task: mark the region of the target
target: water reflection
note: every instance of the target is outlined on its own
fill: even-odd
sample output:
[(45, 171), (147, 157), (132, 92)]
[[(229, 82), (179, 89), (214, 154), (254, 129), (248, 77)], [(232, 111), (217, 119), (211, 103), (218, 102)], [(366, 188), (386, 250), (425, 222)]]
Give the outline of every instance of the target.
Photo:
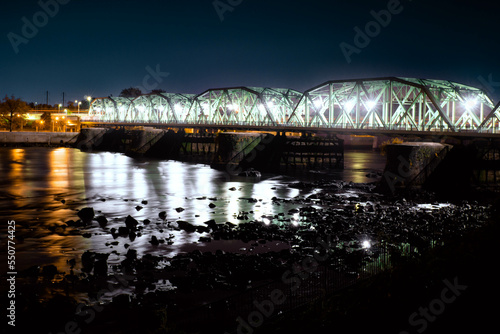
[[(224, 172), (213, 170), (209, 166), (171, 161), (138, 161), (121, 154), (105, 152), (97, 153), (84, 153), (74, 149), (64, 148), (53, 149), (41, 148), (11, 149), (3, 147), (0, 151), (1, 185), (0, 212), (24, 226), (18, 231), (26, 240), (19, 257), (23, 266), (53, 263), (62, 267), (69, 258), (78, 259), (85, 250), (109, 253), (111, 249), (117, 253), (109, 258), (110, 264), (119, 264), (127, 250), (125, 244), (129, 244), (141, 255), (148, 253), (170, 256), (176, 253), (206, 246), (198, 241), (202, 234), (176, 231), (171, 228), (177, 220), (184, 220), (196, 225), (212, 219), (219, 223), (230, 222), (237, 224), (246, 221), (255, 220), (267, 223), (279, 223), (275, 216), (284, 213), (291, 220), (282, 223), (297, 225), (301, 222), (299, 213), (287, 214), (296, 205), (282, 202), (273, 204), (273, 197), (289, 199), (310, 194), (287, 186), (296, 179), (265, 176), (260, 180), (238, 177), (228, 179)], [(87, 206), (93, 207), (97, 215), (105, 215), (109, 225), (103, 230), (96, 224), (82, 231), (91, 233), (91, 238), (69, 235), (68, 231), (52, 228), (71, 219), (77, 220), (77, 210)], [(337, 177), (349, 181), (356, 181), (358, 176), (366, 183), (364, 162), (374, 169), (380, 159), (377, 153), (346, 152), (346, 170)], [(143, 226), (142, 236), (138, 236), (133, 242), (126, 238), (113, 239), (109, 229), (122, 227), (128, 215), (134, 216)], [(173, 244), (150, 245), (152, 234), (163, 240), (173, 235)], [(167, 220), (163, 221), (157, 216), (160, 211), (167, 211)], [(141, 223), (146, 219), (152, 221), (148, 226)], [(118, 245), (110, 245), (114, 241), (119, 241)], [(240, 212), (252, 212), (246, 216)]]

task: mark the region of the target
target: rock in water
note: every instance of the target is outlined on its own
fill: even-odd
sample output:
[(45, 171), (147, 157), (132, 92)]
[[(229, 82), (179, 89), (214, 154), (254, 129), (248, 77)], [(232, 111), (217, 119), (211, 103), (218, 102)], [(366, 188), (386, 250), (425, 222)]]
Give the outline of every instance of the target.
[(151, 239), (150, 243), (155, 246), (156, 246), (160, 243), (159, 242), (156, 236), (152, 236)]
[(106, 226), (108, 221), (106, 218), (107, 217), (101, 216), (97, 216), (99, 217), (96, 217), (97, 222), (99, 223), (100, 227), (102, 227), (102, 228)]
[(94, 274), (97, 276), (106, 276), (107, 274), (108, 269), (107, 260), (105, 259), (99, 259), (101, 260), (97, 260), (94, 264)]
[(163, 211), (159, 213), (159, 218), (163, 220), (165, 220), (167, 218), (166, 211)]
[(86, 224), (90, 223), (94, 217), (94, 210), (92, 207), (88, 207), (80, 210), (77, 214), (80, 219)]
[(217, 206), (213, 203), (210, 203), (209, 206), (210, 208), (214, 208)]
[(180, 207), (176, 208), (175, 210), (179, 213), (185, 210), (184, 208)]
[(135, 231), (137, 229), (138, 221), (129, 215), (126, 219), (125, 222), (127, 228), (133, 231)]

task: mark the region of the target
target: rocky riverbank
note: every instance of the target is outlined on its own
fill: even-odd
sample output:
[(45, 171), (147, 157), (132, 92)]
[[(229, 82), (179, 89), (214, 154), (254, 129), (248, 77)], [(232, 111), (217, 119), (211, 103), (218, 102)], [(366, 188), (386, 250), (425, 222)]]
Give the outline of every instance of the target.
[[(392, 262), (397, 263), (401, 259), (417, 259), (435, 247), (457, 239), (483, 226), (492, 219), (492, 204), (488, 201), (467, 201), (446, 202), (432, 194), (421, 192), (397, 198), (384, 196), (374, 192), (375, 184), (359, 184), (324, 180), (315, 182), (295, 182), (288, 186), (308, 190), (310, 195), (291, 198), (273, 198), (271, 205), (290, 207), (288, 211), (275, 215), (263, 215), (256, 219), (253, 211), (234, 212), (235, 222), (209, 220), (201, 224), (172, 218), (163, 210), (145, 219), (137, 219), (130, 215), (123, 217), (107, 217), (91, 208), (80, 208), (75, 217), (68, 217), (67, 223), (48, 226), (49, 233), (65, 236), (79, 236), (91, 241), (101, 235), (109, 235), (113, 240), (106, 243), (107, 252), (84, 252), (80, 258), (68, 261), (66, 268), (58, 268), (52, 265), (32, 267), (19, 274), (19, 319), (33, 319), (29, 322), (20, 322), (20, 327), (36, 325), (38, 332), (60, 332), (65, 330), (65, 326), (91, 333), (130, 332), (158, 333), (178, 326), (176, 321), (203, 305), (253, 289), (269, 282), (280, 280), (288, 269), (304, 270), (304, 259), (310, 259), (353, 277), (363, 277), (363, 264), (379, 259), (381, 253), (390, 254)], [(173, 256), (146, 254), (138, 256), (137, 247), (146, 243), (158, 254), (166, 253), (170, 246), (175, 245), (180, 235), (188, 235), (204, 248), (192, 250), (187, 247)], [(208, 202), (207, 209), (214, 209), (218, 199), (201, 197), (193, 200)], [(148, 201), (144, 200), (139, 204), (132, 204), (137, 212), (148, 206)], [(191, 323), (206, 329), (206, 321), (194, 319)], [(258, 203), (259, 197), (247, 197), (239, 200)], [(182, 212), (185, 208), (177, 207), (176, 212)], [(116, 251), (120, 245), (124, 251)], [(328, 245), (319, 247), (320, 242)]]

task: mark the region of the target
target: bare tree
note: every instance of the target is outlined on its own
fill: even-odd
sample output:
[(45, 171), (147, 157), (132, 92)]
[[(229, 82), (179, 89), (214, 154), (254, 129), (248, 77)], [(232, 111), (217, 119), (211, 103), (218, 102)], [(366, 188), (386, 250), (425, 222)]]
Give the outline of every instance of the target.
[[(15, 117), (19, 117), (22, 122), (24, 115), (30, 111), (29, 107), (26, 102), (23, 101), (19, 98), (16, 99), (14, 96), (8, 97), (7, 94), (0, 104), (0, 114), (3, 115), (7, 114), (9, 117), (8, 121), (9, 125), (9, 131), (12, 132), (12, 127), (15, 120)], [(5, 120), (5, 116), (4, 117)]]

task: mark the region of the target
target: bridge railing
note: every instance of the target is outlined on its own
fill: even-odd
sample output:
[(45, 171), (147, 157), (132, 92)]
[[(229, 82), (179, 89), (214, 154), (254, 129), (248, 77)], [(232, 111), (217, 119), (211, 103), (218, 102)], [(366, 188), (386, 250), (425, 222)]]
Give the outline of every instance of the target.
[(495, 134), (500, 133), (500, 129), (495, 128), (485, 129), (459, 129), (453, 130), (446, 126), (416, 127), (412, 125), (384, 125), (386, 126), (364, 124), (360, 125), (348, 123), (328, 124), (317, 123), (307, 124), (302, 124), (294, 122), (282, 123), (272, 123), (268, 121), (253, 122), (237, 121), (226, 121), (222, 122), (212, 121), (190, 121), (192, 122), (181, 121), (147, 122), (125, 121), (114, 121), (100, 120), (96, 118), (88, 117), (82, 117), (81, 121), (102, 124), (120, 124), (143, 125), (163, 125), (182, 126), (186, 127), (203, 125), (212, 126), (235, 126), (242, 127), (243, 126), (279, 129), (280, 128), (295, 128), (316, 130), (319, 129), (335, 129), (358, 130), (370, 130), (393, 131), (424, 132), (448, 132), (452, 133), (456, 132), (465, 133), (480, 133)]

